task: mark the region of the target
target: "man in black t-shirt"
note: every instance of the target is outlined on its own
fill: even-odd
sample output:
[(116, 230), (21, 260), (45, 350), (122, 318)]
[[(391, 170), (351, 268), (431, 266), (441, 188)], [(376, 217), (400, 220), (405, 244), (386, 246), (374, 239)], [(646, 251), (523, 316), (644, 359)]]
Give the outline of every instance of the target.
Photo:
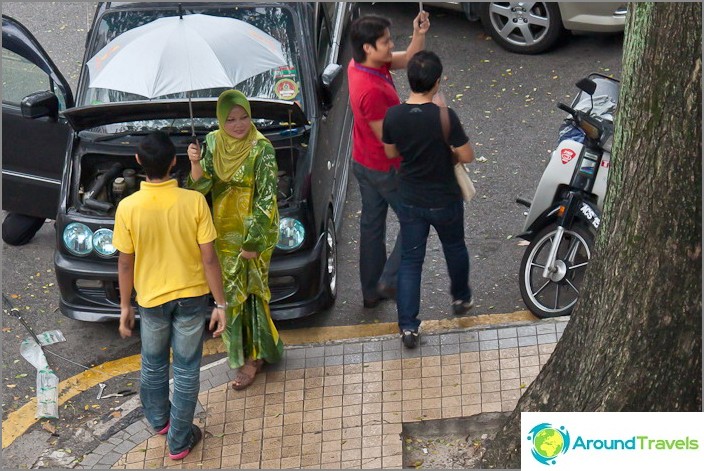
[(418, 343), (421, 274), (430, 226), (434, 227), (441, 241), (450, 277), (453, 312), (458, 315), (467, 314), (473, 305), (471, 289), (469, 285), (469, 257), (464, 238), (464, 209), (462, 196), (453, 171), (454, 159), (467, 163), (474, 161), (474, 153), (460, 122), (453, 110), (448, 109), (450, 125), (449, 135), (446, 143), (442, 128), (439, 106), (447, 106), (437, 96), (443, 67), (438, 56), (431, 51), (420, 51), (411, 58), (407, 66), (409, 84), (412, 91), (407, 102), (388, 109), (383, 125), (383, 141), (386, 154), (389, 158), (402, 156), (400, 171), (400, 209), (398, 213), (402, 244), (402, 257), (398, 277), (397, 305), (399, 327), (403, 344), (413, 349)]

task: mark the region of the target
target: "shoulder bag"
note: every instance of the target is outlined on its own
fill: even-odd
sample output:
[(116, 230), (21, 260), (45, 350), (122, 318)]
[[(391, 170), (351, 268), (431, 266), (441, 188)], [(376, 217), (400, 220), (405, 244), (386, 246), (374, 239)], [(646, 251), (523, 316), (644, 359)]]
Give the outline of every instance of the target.
[(463, 163), (458, 160), (453, 150), (448, 141), (450, 130), (450, 124), (448, 107), (440, 106), (440, 118), (444, 140), (450, 149), (455, 162), (453, 167), (456, 179), (462, 193), (463, 199), (468, 202), (470, 202), (476, 193), (474, 185)]

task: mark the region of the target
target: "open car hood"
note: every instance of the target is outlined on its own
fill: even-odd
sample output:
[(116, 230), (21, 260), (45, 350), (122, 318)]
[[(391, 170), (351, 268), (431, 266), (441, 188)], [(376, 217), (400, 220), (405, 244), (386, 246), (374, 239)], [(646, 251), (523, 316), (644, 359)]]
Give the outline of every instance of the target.
[[(62, 113), (74, 130), (79, 131), (104, 125), (125, 122), (159, 119), (166, 119), (189, 118), (189, 102), (182, 99), (111, 103), (71, 108)], [(250, 102), (253, 119), (267, 119), (293, 126), (301, 126), (309, 124), (306, 115), (297, 103), (289, 101), (252, 98)], [(215, 118), (217, 98), (194, 98), (192, 102), (193, 118)]]

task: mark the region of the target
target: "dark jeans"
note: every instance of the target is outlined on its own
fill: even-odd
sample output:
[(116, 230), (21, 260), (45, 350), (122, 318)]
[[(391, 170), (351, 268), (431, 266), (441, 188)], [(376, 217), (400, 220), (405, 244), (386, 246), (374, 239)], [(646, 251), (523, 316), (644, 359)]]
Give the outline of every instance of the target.
[[(198, 297), (177, 299), (153, 308), (140, 308), (141, 353), (142, 357), (140, 396), (145, 415), (151, 426), (157, 430), (170, 421), (167, 442), (170, 452), (176, 454), (186, 450), (191, 445), (192, 425), (199, 392), (203, 337), (208, 301), (207, 295)], [(173, 352), (174, 391), (171, 403), (169, 401), (169, 353), (170, 347)]]
[(445, 207), (441, 208), (423, 208), (401, 204), (399, 215), (402, 239), (402, 258), (398, 278), (397, 306), (399, 327), (401, 331), (406, 330), (417, 331), (420, 325), (419, 319), (421, 276), (430, 226), (434, 227), (440, 239), (448, 269), (451, 284), (450, 289), (453, 300), (470, 301), (471, 291), (469, 284), (469, 257), (464, 237), (464, 208), (462, 200)]
[(398, 217), (398, 206), (400, 202), (398, 190), (398, 174), (394, 168), (389, 172), (382, 172), (369, 169), (353, 161), (353, 172), (359, 184), (362, 203), (362, 209), (360, 221), (360, 277), (363, 295), (364, 299), (374, 299), (378, 298), (377, 287), (379, 283), (395, 287), (401, 258), (401, 233), (397, 238), (393, 249), (387, 260), (386, 241), (386, 219), (389, 205)]

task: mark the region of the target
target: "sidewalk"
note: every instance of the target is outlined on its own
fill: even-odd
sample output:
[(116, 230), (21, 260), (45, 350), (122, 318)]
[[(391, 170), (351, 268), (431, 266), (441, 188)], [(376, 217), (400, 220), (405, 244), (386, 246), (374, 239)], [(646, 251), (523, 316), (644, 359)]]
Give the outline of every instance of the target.
[(246, 391), (236, 391), (228, 387), (234, 376), (224, 359), (203, 367), (196, 422), (205, 429), (204, 439), (182, 463), (169, 460), (164, 437), (152, 434), (144, 418), (114, 435), (85, 457), (78, 468), (152, 469), (157, 468), (209, 469), (218, 468), (377, 468), (402, 468), (402, 423), (426, 420), (470, 416), (481, 412), (512, 411), (520, 396), (548, 359), (568, 321), (545, 320), (533, 325), (466, 329), (452, 332), (421, 334), (421, 346), (414, 350), (404, 349), (397, 335), (336, 342), (330, 344), (286, 347), (284, 360), (261, 373)]

